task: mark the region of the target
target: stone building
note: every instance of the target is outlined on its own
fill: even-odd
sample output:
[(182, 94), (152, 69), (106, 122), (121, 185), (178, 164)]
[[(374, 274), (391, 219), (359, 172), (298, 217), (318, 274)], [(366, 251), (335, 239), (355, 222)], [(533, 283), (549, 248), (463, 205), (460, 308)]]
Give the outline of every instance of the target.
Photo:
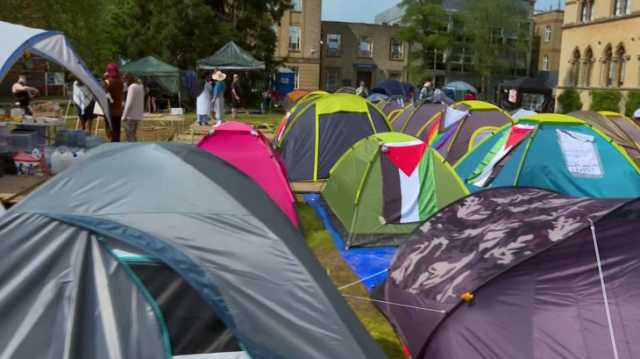
[(344, 86), (351, 86), (356, 87), (363, 81), (369, 88), (377, 82), (387, 79), (407, 80), (408, 46), (398, 35), (399, 27), (386, 25), (324, 21), (322, 25), (322, 37), (323, 43), (321, 64), (321, 88), (329, 91), (333, 91)]
[(292, 0), (292, 9), (286, 12), (279, 25), (275, 28), (278, 40), (275, 56), (277, 60), (283, 61), (285, 67), (295, 72), (295, 88), (308, 89), (318, 89), (320, 85), (321, 28), (321, 0)]
[(534, 34), (532, 56), (532, 74), (546, 80), (551, 87), (557, 86), (558, 82), (558, 76), (560, 65), (560, 57), (562, 46), (562, 30), (564, 18), (564, 10), (552, 10), (547, 12), (538, 13), (533, 16), (533, 32)]
[(584, 109), (589, 109), (591, 104), (591, 94), (593, 90), (618, 89), (623, 93), (640, 88), (640, 0), (567, 0), (565, 9), (560, 66), (560, 82), (558, 88), (558, 95), (566, 88), (574, 88), (580, 91)]

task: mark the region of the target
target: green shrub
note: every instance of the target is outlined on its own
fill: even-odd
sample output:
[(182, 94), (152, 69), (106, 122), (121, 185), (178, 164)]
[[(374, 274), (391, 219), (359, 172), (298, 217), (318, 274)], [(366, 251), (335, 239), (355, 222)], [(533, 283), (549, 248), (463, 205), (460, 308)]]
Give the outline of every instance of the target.
[(636, 90), (634, 91), (630, 91), (627, 95), (626, 105), (625, 112), (628, 117), (633, 117), (634, 112), (638, 109), (640, 108), (640, 91)]
[(579, 92), (574, 89), (566, 89), (558, 98), (559, 107), (560, 107), (559, 111), (562, 113), (568, 113), (581, 110), (583, 105), (581, 101)]
[(601, 91), (592, 91), (591, 94), (592, 102), (591, 107), (591, 111), (605, 111), (620, 112), (620, 102), (622, 98), (621, 92), (616, 90), (603, 90)]

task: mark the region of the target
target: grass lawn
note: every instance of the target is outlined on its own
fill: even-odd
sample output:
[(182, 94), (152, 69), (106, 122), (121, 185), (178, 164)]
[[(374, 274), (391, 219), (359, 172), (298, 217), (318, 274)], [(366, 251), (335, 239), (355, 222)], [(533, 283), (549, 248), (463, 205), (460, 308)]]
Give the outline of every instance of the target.
[[(312, 208), (304, 204), (298, 204), (298, 210), (304, 233), (305, 239), (337, 287), (352, 283), (358, 280), (337, 251), (329, 234), (316, 216)], [(365, 300), (346, 298), (348, 302), (373, 338), (381, 347), (387, 356), (392, 359), (399, 359), (406, 358), (402, 352), (401, 345), (391, 326), (386, 320), (370, 302)], [(367, 291), (361, 284), (343, 290), (345, 294), (361, 297), (368, 297)]]

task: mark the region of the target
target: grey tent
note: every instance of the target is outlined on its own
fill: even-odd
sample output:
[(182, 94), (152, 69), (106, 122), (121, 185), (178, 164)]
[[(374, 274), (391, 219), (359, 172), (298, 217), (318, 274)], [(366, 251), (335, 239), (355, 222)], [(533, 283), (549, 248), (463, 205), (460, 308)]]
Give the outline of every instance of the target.
[(76, 53), (63, 33), (36, 29), (0, 21), (0, 67), (0, 82), (4, 79), (8, 72), (25, 53), (30, 52), (57, 63), (73, 74), (76, 78), (87, 86), (96, 98), (97, 102), (104, 111), (106, 119), (110, 124), (109, 104), (106, 93), (99, 82), (90, 72)]
[(264, 62), (255, 59), (250, 53), (238, 46), (235, 42), (231, 41), (225, 45), (213, 55), (198, 61), (198, 69), (207, 70), (217, 69), (224, 70), (251, 71), (260, 70), (264, 70), (265, 66)]
[(126, 64), (121, 68), (121, 72), (128, 72), (146, 80), (154, 81), (170, 94), (177, 95), (180, 91), (180, 70), (173, 66), (163, 62), (151, 56), (146, 57)]
[(485, 358), (497, 359), (640, 358), (640, 312), (636, 301), (640, 292), (640, 244), (638, 240), (640, 205), (639, 200), (608, 200), (568, 197), (532, 188), (501, 188), (474, 194), (449, 206), (424, 224), (399, 248), (386, 281), (376, 295), (385, 302), (379, 306), (392, 323), (414, 358), (440, 359)]
[(302, 236), (256, 183), (220, 159), (192, 146), (173, 144), (123, 144), (103, 146), (81, 163), (60, 174), (7, 213), (0, 221), (0, 249), (4, 255), (0, 268), (0, 348), (6, 358), (170, 358), (174, 356), (244, 350), (253, 358), (383, 358), (382, 354), (336, 289), (305, 243)]

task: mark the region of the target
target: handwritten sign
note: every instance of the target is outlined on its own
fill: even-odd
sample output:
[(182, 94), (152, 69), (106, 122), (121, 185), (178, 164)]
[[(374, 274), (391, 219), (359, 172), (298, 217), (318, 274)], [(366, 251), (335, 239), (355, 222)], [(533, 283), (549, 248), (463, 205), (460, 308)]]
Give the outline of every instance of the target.
[(568, 170), (573, 177), (584, 178), (602, 178), (604, 174), (600, 157), (594, 137), (573, 131), (561, 130), (556, 130), (560, 147)]

